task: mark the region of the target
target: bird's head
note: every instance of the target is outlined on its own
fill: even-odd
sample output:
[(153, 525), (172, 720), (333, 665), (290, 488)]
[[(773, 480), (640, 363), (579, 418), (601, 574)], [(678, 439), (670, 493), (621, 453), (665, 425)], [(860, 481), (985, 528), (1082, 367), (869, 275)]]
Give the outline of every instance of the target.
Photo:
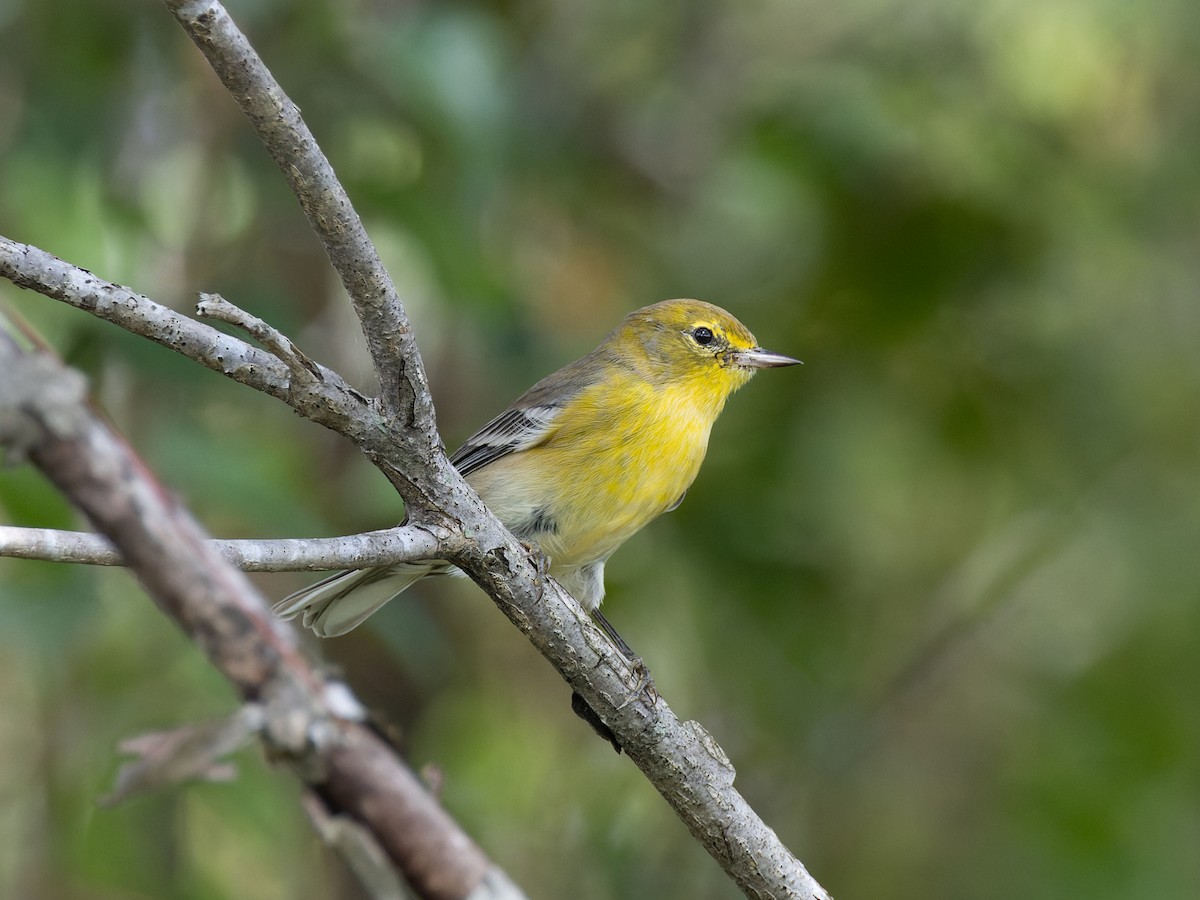
[(631, 312), (610, 338), (616, 351), (631, 357), (636, 366), (652, 381), (664, 383), (697, 382), (705, 385), (723, 401), (727, 395), (748, 381), (757, 369), (796, 365), (799, 360), (760, 347), (753, 334), (737, 319), (724, 309), (703, 301), (691, 299), (677, 299), (662, 302)]

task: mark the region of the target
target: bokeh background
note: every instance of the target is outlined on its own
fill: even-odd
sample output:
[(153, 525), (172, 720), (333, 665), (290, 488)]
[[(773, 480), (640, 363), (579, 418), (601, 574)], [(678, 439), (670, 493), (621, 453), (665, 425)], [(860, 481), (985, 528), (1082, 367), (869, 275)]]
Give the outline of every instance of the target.
[[(533, 381), (588, 349), (631, 308), (672, 296), (699, 296), (734, 310), (767, 346), (804, 358), (804, 368), (764, 373), (729, 403), (700, 478), (680, 510), (654, 524), (610, 561), (608, 614), (647, 661), (677, 713), (703, 722), (733, 757), (741, 791), (838, 898), (1194, 898), (1200, 895), (1200, 160), (1200, 8), (1186, 1), (884, 0), (659, 3), (232, 0), (230, 8), (304, 114), (348, 187), (405, 296), (428, 365), (445, 441), (452, 447)], [(270, 321), (367, 388), (366, 352), (342, 293), (281, 179), (182, 31), (154, 3), (10, 0), (0, 5), (0, 230), (186, 311), (198, 290), (217, 291)], [(123, 737), (228, 713), (233, 695), (122, 573), (0, 560), (0, 896), (24, 898), (356, 898), (355, 882), (319, 846), (296, 804), (297, 785), (247, 750), (236, 784), (184, 786), (104, 809)], [(637, 772), (569, 713), (568, 690), (476, 588), (449, 582), (420, 587), (351, 636), (316, 647), (403, 736), (412, 764), (439, 769), (445, 805), (534, 898), (733, 898), (737, 893)], [(107, 413), (214, 534), (236, 538), (347, 533), (397, 522), (402, 510), (383, 480), (347, 444), (268, 400), (87, 316), (0, 283), (0, 305), (29, 319), (91, 382)], [(33, 472), (0, 471), (0, 520), (72, 528), (79, 521)], [(259, 578), (271, 598), (301, 586), (302, 575)]]

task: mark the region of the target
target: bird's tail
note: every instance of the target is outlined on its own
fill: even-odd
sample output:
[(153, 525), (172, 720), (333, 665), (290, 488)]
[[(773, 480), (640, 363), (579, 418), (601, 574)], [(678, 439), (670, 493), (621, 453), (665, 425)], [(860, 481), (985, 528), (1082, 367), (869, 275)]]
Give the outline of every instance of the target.
[(392, 566), (339, 572), (288, 596), (274, 604), (272, 611), (281, 618), (290, 619), (302, 614), (303, 624), (322, 637), (333, 637), (349, 632), (389, 601), (426, 575), (446, 572), (450, 568), (446, 563), (432, 562), (428, 563), (401, 563)]

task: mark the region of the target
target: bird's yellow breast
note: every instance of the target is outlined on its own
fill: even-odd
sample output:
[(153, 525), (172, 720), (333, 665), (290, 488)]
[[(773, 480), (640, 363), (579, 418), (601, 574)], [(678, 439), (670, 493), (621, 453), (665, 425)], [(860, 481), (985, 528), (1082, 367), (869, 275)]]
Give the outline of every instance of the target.
[(729, 391), (704, 394), (692, 383), (657, 385), (632, 380), (614, 392), (612, 384), (587, 389), (565, 409), (546, 440), (538, 446), (501, 459), (471, 475), (470, 480), (485, 502), (510, 528), (536, 517), (551, 526), (535, 538), (556, 569), (586, 565), (606, 558), (637, 531), (674, 505), (694, 481), (706, 452), (711, 427)]

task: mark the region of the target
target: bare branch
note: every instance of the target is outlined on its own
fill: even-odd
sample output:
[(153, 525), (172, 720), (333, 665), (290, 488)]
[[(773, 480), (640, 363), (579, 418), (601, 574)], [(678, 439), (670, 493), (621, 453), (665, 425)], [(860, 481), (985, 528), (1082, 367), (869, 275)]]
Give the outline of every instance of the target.
[[(383, 388), (381, 408), (329, 383), (338, 376), (323, 370), (324, 382), (296, 387), (287, 366), (270, 355), (215, 331), (221, 340), (240, 346), (238, 359), (249, 353), (270, 375), (238, 378), (284, 400), (303, 414), (351, 438), (400, 490), (414, 525), (437, 526), (472, 536), (450, 559), (470, 574), (597, 714), (694, 835), (749, 897), (824, 898), (828, 896), (733, 787), (734, 772), (723, 752), (699, 724), (679, 721), (662, 699), (633, 690), (640, 680), (570, 595), (545, 576), (541, 565), (495, 518), (453, 468), (441, 448), (420, 358), (396, 294), (348, 201), (299, 115), (216, 0), (165, 0), (242, 108), (293, 188), (356, 305)], [(368, 735), (357, 732), (337, 747), (356, 757), (355, 770), (364, 780), (372, 770)], [(366, 786), (349, 780), (323, 794), (340, 805), (362, 797)], [(154, 565), (154, 559), (134, 558), (114, 530), (120, 523), (98, 522), (135, 568)], [(412, 824), (372, 807), (385, 821), (380, 827), (410, 828)], [(213, 641), (204, 627), (194, 632), (207, 650)], [(213, 560), (218, 572), (228, 572), (213, 552), (195, 558)], [(147, 335), (169, 345), (168, 335)], [(146, 584), (157, 596), (159, 584)]]
[(124, 763), (118, 771), (113, 791), (99, 800), (102, 805), (114, 806), (136, 795), (186, 780), (229, 781), (236, 777), (236, 767), (225, 758), (250, 743), (265, 726), (265, 711), (259, 704), (247, 703), (231, 715), (216, 720), (182, 726), (174, 729), (143, 734), (122, 741), (118, 750), (135, 758)]
[(241, 309), (216, 293), (201, 293), (196, 309), (198, 315), (236, 325), (251, 334), (273, 354), (282, 361), (301, 382), (314, 378), (319, 380), (323, 377), (318, 366), (283, 334), (260, 318)]
[(220, 3), (201, 0), (164, 0), (167, 6), (210, 64), (250, 122), (291, 187), (347, 291), (362, 324), (368, 348), (380, 382), (384, 412), (411, 421), (434, 417), (424, 369), (395, 287), (338, 178), (294, 105)]
[(207, 325), (197, 322), (126, 287), (108, 282), (41, 249), (0, 235), (0, 274), (15, 284), (81, 309), (159, 344), (237, 381), (286, 401), (289, 388), (287, 368), (279, 361), (263, 351)]
[(334, 849), (362, 883), (372, 900), (407, 900), (412, 896), (403, 886), (378, 843), (370, 832), (352, 819), (343, 815), (331, 815), (324, 801), (311, 790), (302, 795), (301, 802), (313, 826), (325, 844)]
[(189, 318), (130, 289), (108, 281), (36, 247), (0, 236), (0, 274), (15, 284), (76, 307), (174, 351), (240, 383), (280, 399), (307, 418), (356, 441), (363, 441), (365, 433), (376, 434), (383, 430), (382, 419), (365, 398), (336, 373), (314, 363), (317, 378), (307, 377), (298, 383), (288, 365), (274, 355), (208, 325)]
[(471, 534), (472, 541), (450, 540), (442, 555), (464, 568), (602, 719), (630, 757), (676, 811), (692, 833), (749, 896), (823, 898), (826, 894), (733, 787), (733, 775), (717, 746), (699, 724), (680, 722), (661, 698), (653, 702), (643, 692), (629, 699), (638, 678), (578, 605), (556, 583), (544, 577), (538, 563), (487, 510), (446, 459), (439, 444), (375, 415), (373, 407), (353, 393), (335, 388), (345, 382), (327, 369), (311, 404), (292, 395), (287, 367), (269, 354), (56, 259), (42, 251), (0, 238), (0, 272), (18, 283), (84, 308), (224, 372), (217, 347), (229, 347), (237, 358), (254, 361), (226, 374), (286, 401), (303, 414), (350, 437), (395, 483), (406, 488), (405, 498), (418, 516), (420, 527), (455, 535)]
[[(244, 572), (328, 571), (346, 568), (359, 568), (450, 557), (460, 553), (465, 543), (461, 533), (434, 526), (400, 526), (395, 528), (340, 537), (266, 540), (209, 540), (209, 545), (232, 565)], [(105, 566), (120, 566), (124, 564), (120, 554), (104, 536), (90, 533), (0, 525), (0, 557)]]
[(261, 734), (272, 755), (290, 764), (312, 782), (330, 810), (362, 822), (424, 898), (477, 897), (491, 885), (508, 883), (386, 745), (357, 718), (360, 708), (344, 689), (312, 669), (295, 647), (293, 630), (271, 617), (264, 602), (244, 576), (213, 551), (199, 526), (152, 477), (135, 455), (83, 403), (83, 380), (46, 354), (31, 351), (0, 326), (0, 447), (32, 461), (112, 542), (161, 610), (177, 622), (246, 700), (260, 703), (266, 712)]

